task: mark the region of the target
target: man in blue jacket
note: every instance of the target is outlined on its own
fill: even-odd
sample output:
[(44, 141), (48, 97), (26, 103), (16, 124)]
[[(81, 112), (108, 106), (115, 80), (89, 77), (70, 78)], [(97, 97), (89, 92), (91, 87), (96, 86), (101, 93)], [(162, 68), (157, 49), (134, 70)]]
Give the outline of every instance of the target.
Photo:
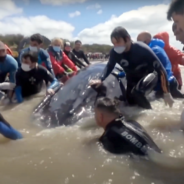
[(38, 64), (40, 64), (40, 66), (43, 62), (44, 63), (49, 72), (55, 77), (53, 70), (52, 65), (50, 58), (50, 57), (47, 51), (41, 48), (41, 46), (43, 43), (43, 37), (39, 34), (35, 34), (30, 37), (30, 46), (22, 50), (19, 55), (19, 65), (21, 65), (22, 57), (22, 55), (26, 52), (32, 51), (33, 52), (38, 52)]
[[(146, 44), (150, 47), (159, 59), (164, 67), (166, 71), (168, 80), (170, 85), (170, 89), (171, 93), (174, 98), (184, 98), (184, 95), (180, 92), (178, 88), (178, 84), (177, 81), (173, 75), (171, 62), (170, 61), (165, 51), (164, 50), (165, 43), (162, 40), (158, 39), (153, 39), (150, 33), (146, 32), (143, 32), (138, 35), (137, 40), (138, 41), (144, 42)], [(157, 96), (162, 96), (163, 93), (161, 87), (160, 81), (158, 81), (158, 84), (156, 88), (155, 89), (157, 92)]]

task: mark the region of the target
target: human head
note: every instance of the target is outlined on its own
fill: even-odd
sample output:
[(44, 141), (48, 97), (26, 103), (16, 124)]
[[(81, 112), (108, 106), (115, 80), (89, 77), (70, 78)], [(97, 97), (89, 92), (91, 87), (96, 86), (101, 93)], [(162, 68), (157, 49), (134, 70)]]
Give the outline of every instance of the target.
[(51, 47), (52, 46), (54, 51), (59, 52), (60, 52), (62, 47), (63, 47), (63, 40), (59, 38), (54, 38), (51, 43)]
[(5, 60), (7, 52), (6, 51), (6, 47), (4, 43), (0, 41), (0, 62), (3, 62)]
[(65, 42), (64, 46), (64, 50), (70, 52), (71, 50), (71, 46), (70, 42)]
[(76, 40), (75, 43), (75, 50), (80, 50), (81, 46), (82, 46), (82, 42), (80, 40)]
[(118, 107), (119, 103), (120, 102), (116, 99), (112, 99), (105, 97), (101, 98), (100, 98), (96, 100), (94, 111), (95, 109), (95, 119), (98, 125), (103, 128), (105, 129), (108, 124), (113, 120), (117, 118), (121, 114)]
[(183, 45), (184, 43), (184, 31), (182, 31), (182, 30), (177, 28), (177, 24), (175, 23), (173, 23), (172, 29), (175, 36), (176, 36), (176, 40), (180, 41)]
[(124, 28), (120, 26), (118, 27), (116, 27), (112, 32), (110, 37), (111, 39), (112, 44), (113, 42), (115, 52), (117, 52), (119, 54), (123, 53), (125, 50), (125, 52), (129, 50), (131, 43), (131, 38), (127, 30)]
[(41, 36), (38, 32), (37, 34), (33, 34), (30, 38), (30, 50), (34, 52), (37, 52), (40, 48), (43, 43), (43, 39), (42, 34)]
[(37, 66), (38, 58), (38, 53), (36, 52), (28, 51), (30, 52), (25, 52), (22, 57), (22, 63), (21, 68), (25, 71), (29, 71), (33, 69)]
[(173, 0), (170, 5), (167, 13), (167, 18), (168, 20), (172, 20), (173, 18), (173, 21), (177, 24), (178, 28), (178, 29), (182, 29), (184, 32), (184, 1), (182, 0)]
[(151, 41), (152, 37), (150, 33), (148, 32), (141, 32), (137, 37), (137, 41), (139, 41), (143, 42), (148, 45)]

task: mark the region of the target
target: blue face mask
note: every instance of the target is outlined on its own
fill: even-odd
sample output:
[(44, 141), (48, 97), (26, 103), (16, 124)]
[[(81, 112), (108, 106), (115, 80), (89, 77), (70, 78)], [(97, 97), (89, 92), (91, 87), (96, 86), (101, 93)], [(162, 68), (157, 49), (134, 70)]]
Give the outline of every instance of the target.
[(57, 46), (53, 46), (53, 50), (56, 52), (60, 52), (61, 51), (61, 47)]

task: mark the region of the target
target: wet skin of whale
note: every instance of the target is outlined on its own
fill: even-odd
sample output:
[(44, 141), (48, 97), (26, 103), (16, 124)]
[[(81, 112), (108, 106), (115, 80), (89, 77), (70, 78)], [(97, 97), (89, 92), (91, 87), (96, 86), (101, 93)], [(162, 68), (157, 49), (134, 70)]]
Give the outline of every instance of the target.
[[(42, 123), (40, 124), (47, 127), (55, 127), (63, 125), (72, 125), (82, 118), (89, 116), (89, 112), (93, 111), (94, 102), (96, 98), (97, 92), (90, 87), (89, 86), (89, 81), (92, 79), (97, 79), (101, 74), (104, 69), (106, 64), (99, 63), (90, 66), (82, 70), (75, 76), (68, 80), (63, 87), (61, 87), (59, 91), (46, 102), (48, 103), (43, 104), (44, 99), (35, 109), (36, 113), (32, 113), (35, 119)], [(103, 82), (107, 89), (107, 97), (120, 97), (122, 94), (117, 78), (112, 74)], [(126, 83), (126, 80), (122, 79), (122, 83), (125, 87)], [(41, 104), (42, 108), (38, 108)]]

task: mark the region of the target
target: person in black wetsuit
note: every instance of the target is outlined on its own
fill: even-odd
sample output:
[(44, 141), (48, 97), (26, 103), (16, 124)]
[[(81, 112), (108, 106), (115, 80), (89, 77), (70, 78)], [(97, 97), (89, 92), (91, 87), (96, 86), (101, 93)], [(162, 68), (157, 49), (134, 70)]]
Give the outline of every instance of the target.
[(35, 94), (40, 92), (42, 88), (43, 82), (44, 80), (47, 85), (49, 81), (51, 83), (47, 90), (47, 94), (49, 95), (53, 95), (55, 93), (55, 89), (59, 87), (60, 83), (56, 80), (48, 70), (42, 66), (41, 66), (37, 64), (38, 58), (38, 53), (30, 51), (29, 52), (25, 52), (22, 56), (22, 62), (21, 67), (16, 74), (16, 85), (15, 92), (17, 100), (20, 104), (23, 100), (22, 96), (23, 97), (27, 97)]
[(98, 88), (102, 83), (108, 76), (113, 70), (117, 62), (124, 70), (126, 75), (127, 82), (126, 97), (129, 105), (137, 105), (143, 108), (150, 109), (152, 108), (150, 103), (145, 96), (150, 93), (155, 87), (159, 78), (161, 81), (161, 86), (164, 93), (163, 97), (166, 104), (172, 107), (174, 101), (170, 93), (169, 88), (169, 84), (167, 79), (166, 72), (163, 66), (160, 61), (154, 53), (146, 44), (139, 42), (132, 42), (130, 36), (128, 32), (125, 28), (121, 27), (116, 27), (111, 34), (111, 40), (114, 46), (110, 53), (110, 57), (107, 65), (100, 79), (98, 80), (92, 80), (89, 85), (97, 84)]
[(99, 142), (103, 145), (104, 149), (111, 153), (116, 154), (133, 154), (143, 156), (147, 156), (147, 152), (148, 150), (152, 150), (156, 152), (161, 153), (160, 149), (154, 142), (141, 125), (135, 121), (128, 121), (124, 119), (118, 108), (118, 102), (115, 98), (114, 100), (106, 97), (101, 97), (96, 100), (94, 111), (95, 109), (95, 118), (98, 125), (104, 129), (104, 134), (100, 137)]
[(90, 65), (90, 63), (82, 50), (80, 50), (82, 43), (80, 40), (76, 40), (75, 42), (75, 46), (73, 50), (73, 52), (79, 59), (83, 59), (86, 63), (88, 65)]
[(87, 66), (83, 64), (80, 60), (81, 59), (78, 59), (76, 55), (71, 51), (71, 46), (70, 42), (65, 42), (64, 45), (64, 52), (73, 63), (80, 68), (83, 68)]

